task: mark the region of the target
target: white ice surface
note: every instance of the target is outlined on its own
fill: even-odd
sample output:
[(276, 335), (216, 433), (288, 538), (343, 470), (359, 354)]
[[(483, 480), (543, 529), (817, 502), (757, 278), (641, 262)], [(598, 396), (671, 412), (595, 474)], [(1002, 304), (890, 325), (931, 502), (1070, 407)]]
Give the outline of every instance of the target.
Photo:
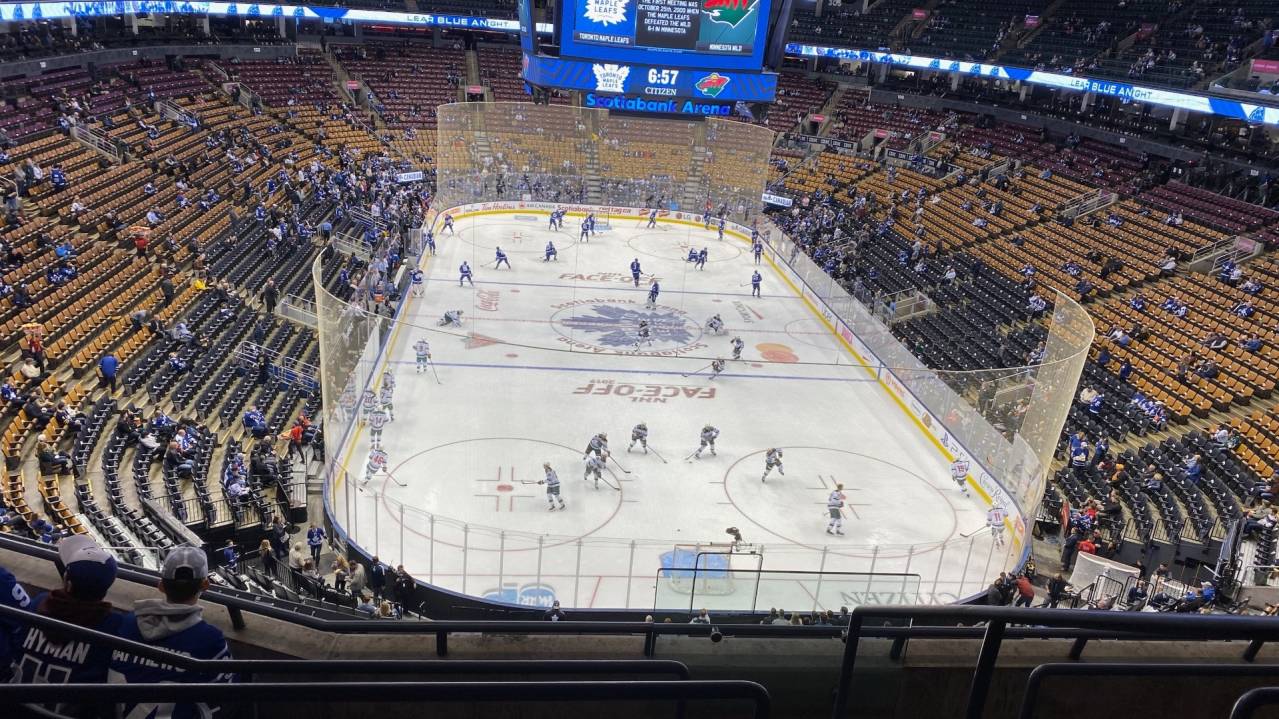
[[(355, 542), (426, 581), (456, 591), (526, 603), (547, 603), (552, 595), (568, 607), (823, 609), (870, 601), (945, 601), (979, 591), (1008, 548), (994, 548), (977, 499), (962, 495), (951, 481), (945, 457), (764, 259), (762, 298), (750, 297), (749, 277), (756, 266), (746, 243), (671, 222), (650, 231), (635, 220), (613, 219), (612, 228), (581, 244), (571, 218), (561, 233), (547, 231), (545, 216), (505, 214), (459, 219), (456, 234), (439, 237), (439, 255), (428, 260), (423, 295), (411, 298), (386, 358), (398, 377), (395, 418), (384, 434), (391, 476), (378, 475), (361, 492), (348, 485), (337, 490), (335, 513)], [(732, 525), (757, 552), (705, 560), (734, 570), (805, 571), (812, 575), (712, 574), (690, 594), (688, 582), (658, 576), (662, 558), (677, 545), (725, 544)], [(583, 481), (582, 453), (593, 433), (608, 434), (614, 456), (600, 488)], [(847, 494), (842, 537), (827, 534), (826, 498), (837, 482)], [(541, 463), (550, 461), (562, 480), (566, 510), (548, 512)], [(662, 285), (656, 309), (645, 309), (647, 281), (634, 288), (628, 266), (635, 257)], [(713, 381), (705, 368), (714, 357), (730, 357), (730, 337), (745, 340), (744, 356)], [(718, 456), (688, 460), (706, 423), (719, 427)], [(431, 342), (437, 373), (416, 371), (412, 344), (424, 336)], [(346, 467), (362, 478), (369, 432), (355, 433)], [(760, 480), (767, 448), (783, 448), (786, 475)], [(647, 422), (651, 453), (627, 452), (631, 427)], [(634, 348), (635, 327), (642, 316), (656, 327), (653, 345)], [(445, 331), (436, 323), (446, 309), (463, 309), (464, 327)], [(683, 261), (690, 246), (710, 250), (704, 272)], [(475, 271), (475, 287), (458, 287), (458, 265), (465, 259)], [(708, 335), (704, 321), (718, 312), (728, 327), (724, 335)], [(843, 572), (907, 573), (919, 579), (849, 577)], [(511, 257), (512, 269), (492, 269), (497, 245)], [(546, 241), (555, 240), (559, 261), (542, 262)]]

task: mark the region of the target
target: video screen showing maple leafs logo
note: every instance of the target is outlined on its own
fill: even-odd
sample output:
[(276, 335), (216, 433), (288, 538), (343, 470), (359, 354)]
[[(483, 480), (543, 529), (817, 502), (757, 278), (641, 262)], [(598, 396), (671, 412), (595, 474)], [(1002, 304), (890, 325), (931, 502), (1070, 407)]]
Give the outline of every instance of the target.
[(711, 21), (727, 24), (735, 29), (741, 22), (758, 5), (758, 0), (703, 0), (702, 11)]
[(581, 314), (563, 319), (560, 324), (565, 328), (595, 335), (594, 341), (604, 346), (621, 348), (635, 346), (640, 320), (648, 320), (653, 341), (687, 345), (695, 339), (683, 316), (668, 311), (656, 310), (643, 310), (614, 305), (592, 305), (590, 309), (591, 314)]

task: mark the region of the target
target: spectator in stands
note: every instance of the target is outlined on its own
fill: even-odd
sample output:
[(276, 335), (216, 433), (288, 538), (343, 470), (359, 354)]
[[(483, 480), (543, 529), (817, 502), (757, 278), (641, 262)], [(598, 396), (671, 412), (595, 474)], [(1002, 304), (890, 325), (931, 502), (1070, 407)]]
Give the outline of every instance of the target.
[(351, 595), (358, 596), (363, 594), (367, 586), (367, 574), (363, 563), (353, 560), (348, 563), (348, 571), (347, 582)]
[(1040, 605), (1041, 607), (1056, 608), (1059, 603), (1065, 595), (1068, 585), (1060, 572), (1048, 581), (1046, 594), (1044, 602)]
[(167, 274), (161, 278), (160, 285), (163, 297), (163, 307), (169, 307), (176, 295), (176, 290), (175, 285), (171, 277), (170, 278)]
[(186, 479), (192, 478), (194, 473), (194, 460), (184, 454), (178, 442), (174, 440), (168, 444), (163, 461), (164, 469), (175, 473), (180, 477)]
[(273, 279), (268, 279), (262, 293), (263, 302), (268, 315), (272, 315), (279, 299), (279, 291)]
[(1159, 261), (1160, 276), (1169, 277), (1175, 274), (1177, 261), (1175, 257), (1171, 254), (1167, 254)]
[(84, 417), (82, 413), (60, 401), (55, 408), (54, 415), (59, 425), (66, 427), (68, 432), (77, 433), (83, 428), (84, 421)]
[[(31, 604), (33, 613), (114, 635), (119, 633), (123, 617), (112, 612), (112, 605), (104, 600), (116, 577), (116, 560), (87, 535), (74, 535), (61, 540), (57, 546), (58, 556), (54, 563), (62, 580), (62, 586), (36, 596)], [(19, 637), (16, 644), (15, 665), (17, 683), (105, 684), (113, 650), (107, 646), (83, 641), (30, 626)], [(76, 717), (96, 717), (100, 715), (97, 705), (68, 702), (46, 707), (59, 714)]]
[(1245, 500), (1245, 505), (1249, 507), (1255, 505), (1258, 500), (1270, 502), (1277, 496), (1279, 496), (1279, 470), (1274, 470), (1269, 479), (1257, 482), (1253, 486), (1249, 491), (1248, 497)]
[(1129, 590), (1126, 599), (1127, 609), (1130, 611), (1140, 611), (1145, 605), (1148, 600), (1148, 584), (1143, 580), (1139, 580)]
[(705, 624), (707, 625), (711, 624), (711, 619), (708, 612), (704, 607), (688, 622), (691, 624)]
[(376, 615), (378, 610), (377, 606), (373, 602), (372, 596), (366, 592), (358, 595), (359, 599), (356, 607), (356, 611), (364, 613), (372, 617)]
[[(117, 634), (123, 638), (179, 653), (200, 660), (223, 660), (232, 658), (222, 631), (203, 619), (198, 597), (209, 587), (208, 561), (203, 550), (195, 547), (183, 546), (171, 549), (162, 566), (159, 587), (163, 598), (137, 600), (132, 611), (123, 618)], [(189, 672), (181, 668), (116, 651), (110, 665), (111, 682), (127, 684), (228, 683), (235, 681), (234, 675), (227, 673)], [(163, 705), (170, 717), (212, 716), (220, 709), (207, 703), (186, 701)], [(122, 716), (133, 716), (140, 711), (148, 711), (146, 704), (126, 704), (118, 708)]]
[(152, 227), (159, 225), (165, 219), (163, 214), (158, 207), (154, 207), (146, 212), (145, 218), (148, 224)]
[(1075, 556), (1077, 553), (1079, 544), (1084, 538), (1084, 533), (1077, 528), (1070, 533), (1062, 544), (1061, 563), (1063, 570), (1069, 570), (1073, 564)]
[[(23, 634), (23, 625), (13, 620), (0, 619), (0, 682), (8, 682), (12, 674), (12, 662), (20, 646), (19, 642)], [(22, 586), (6, 568), (0, 566), (0, 604), (13, 608), (27, 610), (31, 605), (31, 600)], [(5, 511), (0, 507), (0, 512)]]
[(250, 431), (254, 438), (259, 439), (265, 438), (269, 430), (268, 429), (265, 415), (260, 411), (256, 405), (252, 405), (245, 413), (242, 421), (245, 428)]
[(240, 558), (240, 554), (232, 538), (228, 538), (224, 546), (221, 551), (223, 564), (231, 573), (238, 573), (238, 567)]
[(1200, 343), (1214, 350), (1223, 350), (1227, 345), (1229, 341), (1221, 332), (1209, 332)]
[(38, 389), (28, 396), (23, 406), (23, 410), (36, 428), (42, 430), (46, 427), (53, 415), (53, 408), (45, 401), (43, 392)]
[(402, 565), (397, 565), (394, 580), (394, 590), (396, 603), (403, 611), (417, 608), (413, 598), (416, 587), (416, 583), (414, 579)]
[(259, 557), (263, 572), (269, 577), (273, 578), (276, 576), (277, 564), (274, 551), (270, 541), (264, 538), (260, 542), (258, 549)]
[(1240, 284), (1239, 288), (1246, 293), (1254, 296), (1260, 293), (1263, 288), (1261, 284), (1250, 277), (1249, 279), (1245, 280)]
[(1035, 596), (1034, 588), (1029, 579), (1025, 574), (1019, 574), (1015, 581), (1017, 597), (1014, 603), (1014, 607), (1031, 607)]
[(1198, 484), (1202, 477), (1203, 471), (1200, 454), (1194, 454), (1186, 460), (1185, 469), (1185, 478), (1192, 484)]
[(170, 370), (175, 374), (181, 374), (185, 372), (189, 369), (189, 363), (175, 352), (170, 352), (168, 355), (167, 364)]
[(288, 557), (290, 570), (301, 571), (307, 560), (305, 548), (302, 542), (295, 542), (290, 549)]
[(1242, 532), (1245, 538), (1250, 538), (1255, 535), (1258, 531), (1269, 531), (1274, 528), (1279, 517), (1276, 513), (1279, 509), (1272, 508), (1269, 513), (1265, 513), (1259, 516), (1256, 510), (1250, 508), (1245, 510), (1241, 518), (1243, 522)]
[(387, 566), (380, 562), (379, 557), (375, 555), (372, 558), (368, 575), (368, 584), (369, 588), (373, 593), (374, 597), (379, 599), (383, 597), (386, 591), (387, 585)]
[(119, 360), (114, 354), (109, 351), (102, 357), (99, 363), (98, 370), (98, 375), (114, 395), (117, 389), (117, 374), (119, 366)]
[(270, 540), (276, 560), (285, 559), (288, 555), (289, 551), (288, 540), (288, 529), (281, 517), (277, 514), (273, 518), (271, 526), (268, 532), (268, 539)]
[(43, 373), (32, 357), (27, 357), (23, 359), (18, 368), (18, 372), (28, 380), (34, 380), (40, 378)]
[(307, 544), (313, 561), (318, 565), (323, 546), (327, 536), (324, 528), (312, 523), (307, 532)]

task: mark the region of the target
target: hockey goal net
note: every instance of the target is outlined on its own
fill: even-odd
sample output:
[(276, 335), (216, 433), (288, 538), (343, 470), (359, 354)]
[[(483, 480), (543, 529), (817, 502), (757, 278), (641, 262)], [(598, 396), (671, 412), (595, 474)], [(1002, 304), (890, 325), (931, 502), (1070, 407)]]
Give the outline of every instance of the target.
[(734, 554), (731, 545), (699, 544), (676, 544), (672, 551), (662, 555), (662, 575), (670, 589), (681, 594), (710, 595), (730, 595), (735, 589), (732, 567)]

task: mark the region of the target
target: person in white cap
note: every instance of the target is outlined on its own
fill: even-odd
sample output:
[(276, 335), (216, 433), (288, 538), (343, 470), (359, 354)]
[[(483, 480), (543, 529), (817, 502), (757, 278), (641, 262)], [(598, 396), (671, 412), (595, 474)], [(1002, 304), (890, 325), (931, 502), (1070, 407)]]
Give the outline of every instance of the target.
[[(117, 561), (87, 535), (74, 535), (63, 539), (57, 544), (58, 556), (55, 565), (62, 579), (62, 587), (36, 596), (30, 605), (34, 613), (110, 634), (118, 634), (122, 617), (112, 612), (112, 605), (104, 599), (116, 579)], [(110, 647), (73, 639), (69, 641), (51, 637), (38, 627), (30, 626), (23, 631), (16, 642), (14, 664), (17, 673), (14, 682), (52, 684), (88, 684), (105, 683), (112, 651)], [(61, 702), (44, 706), (59, 714), (70, 716), (84, 716), (93, 709), (87, 704)]]
[[(136, 600), (132, 612), (124, 617), (117, 636), (130, 640), (181, 653), (196, 659), (230, 659), (230, 653), (224, 636), (220, 630), (203, 619), (198, 597), (209, 587), (207, 554), (198, 547), (180, 546), (170, 551), (162, 566), (159, 587), (163, 598)], [(227, 673), (215, 675), (207, 672), (189, 672), (173, 666), (159, 665), (154, 661), (117, 652), (110, 666), (110, 682), (115, 683), (188, 683), (233, 682), (235, 676)], [(192, 719), (214, 716), (218, 708), (205, 702), (177, 702), (166, 715), (172, 719)], [(133, 717), (136, 704), (124, 704), (120, 715)]]

